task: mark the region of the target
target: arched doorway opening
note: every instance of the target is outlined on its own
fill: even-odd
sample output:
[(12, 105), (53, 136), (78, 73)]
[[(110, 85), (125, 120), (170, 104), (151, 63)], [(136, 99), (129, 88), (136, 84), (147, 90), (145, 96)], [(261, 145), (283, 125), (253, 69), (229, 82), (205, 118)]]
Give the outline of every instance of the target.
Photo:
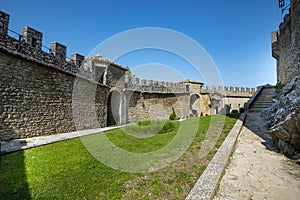
[(119, 92), (117, 91), (113, 91), (108, 94), (107, 112), (107, 126), (117, 125), (120, 124), (121, 120), (120, 118), (121, 114), (121, 96)]
[(211, 115), (219, 114), (223, 113), (224, 110), (222, 106), (222, 96), (223, 98), (222, 94), (218, 93), (213, 93), (211, 97)]
[(199, 94), (194, 93), (194, 95), (193, 93), (190, 97), (190, 116), (193, 117), (198, 117), (199, 115), (200, 108), (199, 107), (199, 100), (200, 98)]

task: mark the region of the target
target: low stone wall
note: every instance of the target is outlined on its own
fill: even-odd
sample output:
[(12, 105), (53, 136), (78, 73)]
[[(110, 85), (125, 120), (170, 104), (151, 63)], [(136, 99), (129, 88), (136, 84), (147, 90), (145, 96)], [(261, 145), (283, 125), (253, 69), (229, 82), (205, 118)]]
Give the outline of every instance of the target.
[[(2, 49), (0, 49), (0, 133), (0, 140), (7, 140), (53, 134), (69, 132), (76, 130), (74, 118), (73, 119), (72, 103), (74, 82), (76, 78), (75, 74), (66, 72), (53, 66), (39, 63), (16, 54), (9, 53)], [(106, 119), (107, 87), (97, 84), (82, 78), (79, 83), (81, 83), (83, 89), (81, 94), (77, 97), (81, 100), (76, 103), (90, 106), (90, 102), (84, 102), (86, 96), (90, 96), (96, 86), (95, 108), (97, 113), (97, 122), (93, 121), (87, 121), (83, 124), (79, 124), (77, 129), (98, 128), (94, 126), (106, 126)], [(83, 115), (88, 118), (93, 113), (80, 113), (79, 117)], [(87, 106), (85, 110), (89, 110)]]

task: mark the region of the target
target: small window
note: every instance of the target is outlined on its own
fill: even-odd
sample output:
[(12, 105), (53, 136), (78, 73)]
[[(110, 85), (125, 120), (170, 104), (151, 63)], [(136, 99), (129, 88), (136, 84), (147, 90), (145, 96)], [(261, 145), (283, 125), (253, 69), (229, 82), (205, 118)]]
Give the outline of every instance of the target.
[(32, 38), (32, 45), (33, 47), (37, 47), (37, 39), (33, 37)]
[(186, 85), (186, 92), (189, 92), (189, 85)]
[(82, 62), (81, 60), (78, 60), (78, 66), (81, 66)]

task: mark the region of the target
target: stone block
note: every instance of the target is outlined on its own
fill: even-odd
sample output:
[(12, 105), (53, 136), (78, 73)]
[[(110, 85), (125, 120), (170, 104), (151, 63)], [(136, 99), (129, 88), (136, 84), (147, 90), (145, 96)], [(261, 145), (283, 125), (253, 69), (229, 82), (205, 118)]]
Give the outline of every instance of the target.
[(24, 42), (33, 48), (39, 51), (41, 51), (42, 47), (42, 40), (43, 34), (40, 32), (28, 26), (27, 26), (22, 29), (22, 37), (24, 40)]
[(9, 20), (10, 16), (6, 13), (2, 11), (0, 11), (0, 37), (1, 35), (4, 36), (8, 34), (8, 30)]
[(57, 42), (51, 42), (50, 45), (50, 53), (52, 53), (55, 57), (60, 65), (64, 65), (66, 62), (66, 55), (67, 47), (64, 45)]

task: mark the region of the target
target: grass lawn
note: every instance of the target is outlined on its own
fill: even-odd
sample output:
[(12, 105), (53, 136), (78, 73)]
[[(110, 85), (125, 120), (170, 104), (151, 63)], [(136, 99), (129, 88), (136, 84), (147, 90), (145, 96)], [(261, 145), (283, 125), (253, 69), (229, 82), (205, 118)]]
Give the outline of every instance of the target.
[[(13, 153), (1, 155), (0, 166), (0, 199), (93, 199), (184, 199), (199, 177), (233, 126), (236, 120), (234, 117), (226, 117), (224, 127), (216, 145), (210, 153), (203, 158), (199, 159), (199, 151), (211, 121), (217, 122), (222, 120), (221, 116), (209, 116), (198, 118), (190, 119), (183, 122), (175, 122), (175, 130), (164, 134), (157, 134), (151, 137), (140, 138), (125, 134), (122, 130), (118, 129), (113, 130), (80, 138), (60, 142)], [(92, 156), (83, 144), (85, 140), (91, 143), (95, 141), (105, 134), (110, 141), (120, 148), (124, 149), (131, 152), (140, 153), (150, 152), (159, 150), (174, 140), (179, 129), (183, 127), (188, 135), (190, 129), (195, 123), (199, 125), (195, 132), (195, 136), (190, 146), (180, 158), (166, 167), (157, 171), (146, 173), (131, 173), (113, 169), (103, 164)], [(183, 136), (178, 140), (185, 140)]]

